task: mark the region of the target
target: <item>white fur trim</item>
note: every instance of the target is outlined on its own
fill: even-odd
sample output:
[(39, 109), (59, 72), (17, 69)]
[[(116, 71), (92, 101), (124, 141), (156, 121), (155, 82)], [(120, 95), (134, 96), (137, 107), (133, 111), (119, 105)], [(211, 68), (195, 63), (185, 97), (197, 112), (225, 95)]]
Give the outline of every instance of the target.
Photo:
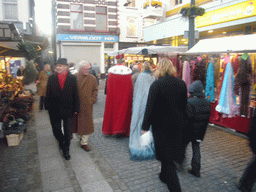
[(129, 68), (125, 66), (115, 66), (111, 67), (108, 71), (108, 73), (110, 73), (122, 75), (127, 75), (132, 73), (132, 70)]

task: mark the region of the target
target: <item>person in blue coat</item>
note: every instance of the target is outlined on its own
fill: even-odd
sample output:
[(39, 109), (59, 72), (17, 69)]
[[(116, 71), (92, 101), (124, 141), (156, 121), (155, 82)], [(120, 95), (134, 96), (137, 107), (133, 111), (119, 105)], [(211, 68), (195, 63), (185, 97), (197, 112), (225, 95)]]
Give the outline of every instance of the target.
[(189, 173), (197, 177), (200, 177), (201, 162), (200, 145), (201, 141), (203, 141), (206, 131), (210, 116), (211, 112), (211, 106), (209, 101), (204, 98), (203, 89), (203, 85), (201, 81), (197, 80), (191, 84), (189, 88), (190, 98), (188, 98), (187, 110), (188, 118), (188, 124), (187, 124), (189, 133), (186, 134), (190, 135), (190, 137), (188, 142), (192, 142), (192, 147), (193, 155), (192, 159), (191, 164), (192, 169), (189, 169), (188, 172)]
[(131, 160), (142, 160), (153, 159), (154, 157), (154, 145), (152, 142), (145, 146), (141, 145), (140, 141), (141, 133), (141, 129), (145, 111), (146, 107), (147, 99), (150, 85), (155, 81), (155, 78), (152, 67), (150, 66), (149, 62), (145, 61), (142, 66), (142, 71), (139, 75), (134, 86), (133, 102), (133, 106), (131, 124), (130, 128), (129, 147), (131, 156)]

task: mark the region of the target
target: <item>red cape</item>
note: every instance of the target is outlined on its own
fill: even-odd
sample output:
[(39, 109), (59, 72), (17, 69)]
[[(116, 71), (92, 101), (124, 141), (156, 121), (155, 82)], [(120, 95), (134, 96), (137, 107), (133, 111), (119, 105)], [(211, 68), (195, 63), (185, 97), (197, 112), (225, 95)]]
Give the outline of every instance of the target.
[(131, 74), (123, 75), (116, 74), (110, 73), (108, 77), (107, 83), (106, 94), (106, 100), (104, 117), (102, 130), (104, 135), (116, 135), (121, 134), (125, 136), (129, 136), (130, 125), (131, 121), (132, 104), (133, 92), (133, 86)]

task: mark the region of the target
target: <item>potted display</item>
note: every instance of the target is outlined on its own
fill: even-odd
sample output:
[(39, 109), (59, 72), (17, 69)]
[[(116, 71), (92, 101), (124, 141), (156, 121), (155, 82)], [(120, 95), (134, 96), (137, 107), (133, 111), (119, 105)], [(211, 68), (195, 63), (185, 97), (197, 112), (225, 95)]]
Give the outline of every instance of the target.
[(205, 11), (205, 9), (204, 8), (193, 5), (190, 7), (183, 7), (180, 12), (182, 15), (182, 16), (187, 17), (191, 16), (192, 17), (200, 16), (204, 15)]

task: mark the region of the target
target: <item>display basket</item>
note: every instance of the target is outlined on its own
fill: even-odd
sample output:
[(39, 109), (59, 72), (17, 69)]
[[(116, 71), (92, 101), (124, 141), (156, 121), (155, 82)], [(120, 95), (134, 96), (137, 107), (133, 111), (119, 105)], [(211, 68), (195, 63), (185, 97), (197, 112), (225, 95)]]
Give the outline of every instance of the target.
[(24, 135), (24, 132), (19, 133), (21, 134), (12, 134), (6, 135), (7, 142), (8, 146), (18, 146)]

